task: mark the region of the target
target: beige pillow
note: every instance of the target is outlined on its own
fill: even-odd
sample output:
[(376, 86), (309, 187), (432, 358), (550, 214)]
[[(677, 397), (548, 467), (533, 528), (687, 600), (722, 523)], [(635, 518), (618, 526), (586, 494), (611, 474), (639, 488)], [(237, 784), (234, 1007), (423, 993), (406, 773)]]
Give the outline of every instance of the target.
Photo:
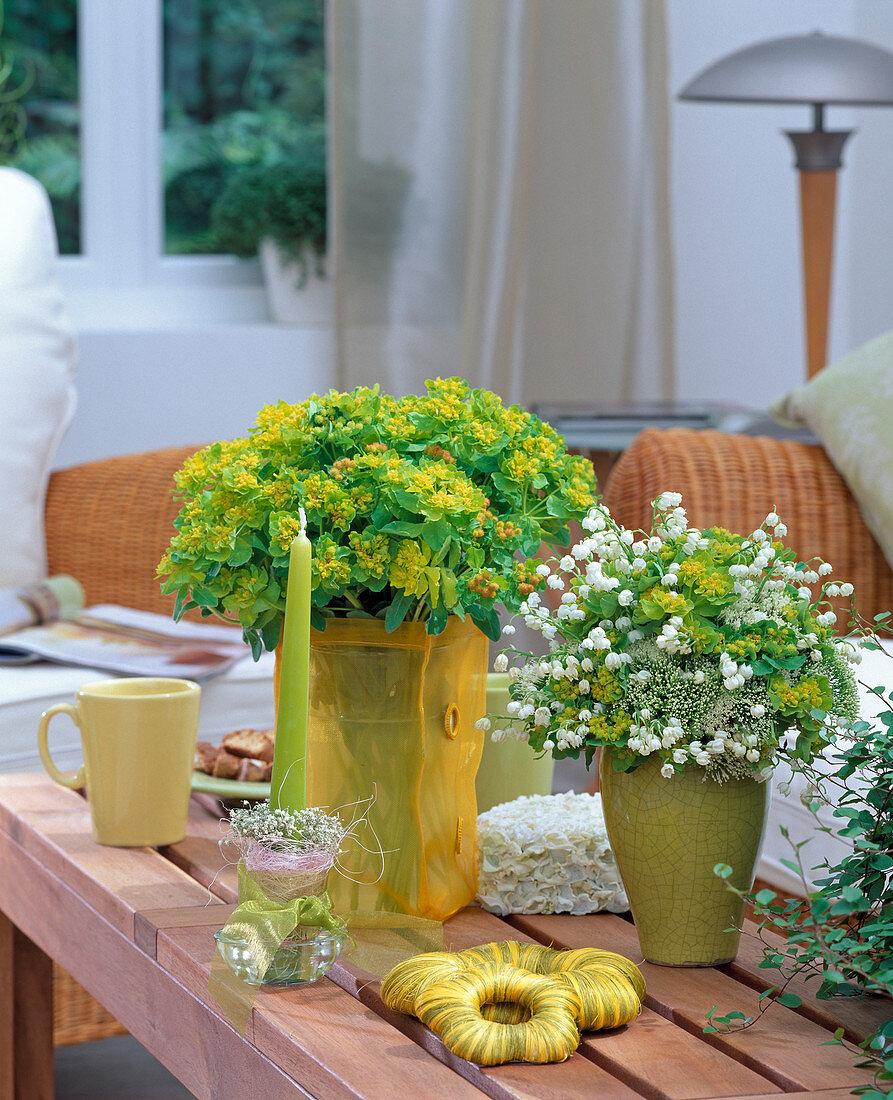
[(43, 516), (46, 489), (53, 458), (74, 411), (75, 340), (56, 275), (57, 253), (55, 233), (48, 199), (40, 183), (16, 169), (0, 168), (0, 527), (3, 543), (0, 553), (0, 588), (34, 581), (46, 575), (46, 555)]
[(858, 503), (865, 521), (893, 569), (893, 332), (889, 332), (860, 347), (838, 362), (823, 369), (806, 384), (775, 401), (769, 410), (775, 419), (788, 426), (807, 425), (820, 441)]

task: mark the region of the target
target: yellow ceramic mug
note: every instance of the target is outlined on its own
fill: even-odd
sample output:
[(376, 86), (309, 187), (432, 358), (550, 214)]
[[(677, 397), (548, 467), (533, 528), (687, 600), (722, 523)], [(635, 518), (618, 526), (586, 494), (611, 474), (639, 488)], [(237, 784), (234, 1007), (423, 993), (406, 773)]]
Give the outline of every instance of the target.
[[(127, 847), (156, 846), (178, 842), (185, 837), (199, 712), (200, 687), (192, 681), (166, 678), (127, 678), (86, 684), (76, 692), (76, 704), (56, 704), (44, 712), (39, 721), (38, 742), (42, 762), (53, 780), (69, 788), (87, 787), (95, 840), (103, 844)], [(66, 712), (80, 729), (85, 764), (75, 773), (61, 773), (53, 763), (47, 742), (48, 724), (54, 714)]]

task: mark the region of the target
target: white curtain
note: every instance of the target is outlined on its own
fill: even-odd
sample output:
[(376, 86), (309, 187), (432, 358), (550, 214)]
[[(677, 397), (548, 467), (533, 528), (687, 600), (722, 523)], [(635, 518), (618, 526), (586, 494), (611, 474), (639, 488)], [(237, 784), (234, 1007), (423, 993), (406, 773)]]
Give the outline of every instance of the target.
[(332, 0), (329, 7), (331, 236), (330, 259), (335, 288), (338, 383), (345, 388), (378, 382), (391, 393), (421, 391), (425, 378), (457, 374), (522, 403), (658, 399), (672, 396), (672, 315), (667, 163), (668, 101), (663, 0)]

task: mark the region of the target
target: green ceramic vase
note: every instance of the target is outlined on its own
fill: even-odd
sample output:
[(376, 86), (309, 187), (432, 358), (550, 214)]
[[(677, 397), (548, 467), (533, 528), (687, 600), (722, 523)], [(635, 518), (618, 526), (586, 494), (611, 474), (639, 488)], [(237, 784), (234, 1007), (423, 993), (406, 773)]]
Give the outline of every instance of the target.
[(731, 961), (737, 954), (740, 932), (743, 909), (743, 903), (712, 870), (717, 863), (727, 863), (734, 871), (728, 882), (746, 892), (752, 885), (769, 806), (770, 784), (740, 779), (720, 784), (705, 779), (703, 768), (687, 768), (670, 779), (660, 775), (661, 759), (651, 756), (630, 773), (615, 772), (608, 753), (603, 752), (600, 768), (601, 790), (608, 835), (628, 897), (645, 960), (669, 966), (714, 966)]

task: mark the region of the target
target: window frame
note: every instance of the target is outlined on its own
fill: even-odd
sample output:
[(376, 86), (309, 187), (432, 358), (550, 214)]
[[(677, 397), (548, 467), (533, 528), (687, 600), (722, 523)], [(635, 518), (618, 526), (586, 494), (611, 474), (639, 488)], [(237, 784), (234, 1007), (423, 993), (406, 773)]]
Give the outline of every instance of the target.
[(224, 255), (168, 256), (164, 254), (164, 201), (161, 153), (163, 122), (163, 33), (161, 0), (78, 0), (78, 70), (80, 107), (81, 201), (81, 254), (60, 257), (60, 278), (79, 326), (88, 328), (163, 327), (187, 323), (264, 322), (269, 318), (258, 262)]

